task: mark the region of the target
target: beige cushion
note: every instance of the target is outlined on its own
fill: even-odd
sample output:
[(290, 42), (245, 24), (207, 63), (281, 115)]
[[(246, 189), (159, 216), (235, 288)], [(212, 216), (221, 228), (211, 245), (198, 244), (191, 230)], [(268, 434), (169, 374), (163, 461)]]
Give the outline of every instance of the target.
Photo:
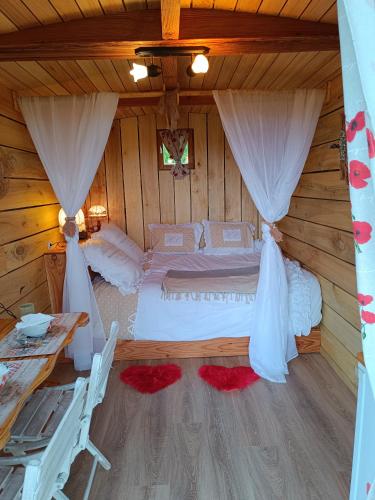
[(159, 224), (150, 224), (149, 228), (151, 236), (151, 245), (153, 252), (162, 253), (193, 253), (197, 251), (202, 233), (202, 228), (201, 224), (195, 223), (190, 224), (179, 224), (175, 225)]
[(218, 222), (203, 220), (204, 232), (204, 236), (206, 244), (204, 249), (205, 253), (210, 254), (247, 253), (253, 253), (253, 228), (252, 224), (245, 222)]

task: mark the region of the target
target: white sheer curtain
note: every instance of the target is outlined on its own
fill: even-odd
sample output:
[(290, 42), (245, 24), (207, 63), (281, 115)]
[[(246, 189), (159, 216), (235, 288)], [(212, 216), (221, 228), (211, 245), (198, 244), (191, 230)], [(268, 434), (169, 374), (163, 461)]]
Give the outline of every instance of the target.
[(73, 218), (84, 202), (103, 154), (117, 106), (118, 95), (113, 93), (99, 93), (90, 95), (76, 96), (27, 97), (20, 97), (19, 102), (26, 124), (56, 195), (67, 216), (67, 221), (64, 231), (67, 242), (63, 308), (64, 312), (88, 312), (90, 319), (88, 326), (78, 329), (68, 352), (74, 359), (75, 368), (80, 371), (91, 367), (92, 354), (101, 350), (105, 339), (103, 328), (83, 254), (78, 244), (78, 231)]
[[(310, 147), (324, 98), (324, 90), (305, 90), (269, 92), (253, 91), (217, 91), (213, 92), (227, 138), (248, 190), (260, 214), (267, 223), (273, 224), (287, 214), (291, 196), (298, 182)], [(263, 238), (265, 242), (262, 249), (260, 275), (256, 297), (254, 317), (250, 333), (251, 338), (250, 361), (254, 370), (262, 377), (275, 382), (285, 382), (285, 376), (288, 372), (287, 362), (297, 355), (295, 339), (288, 331), (288, 287), (285, 269), (280, 249), (272, 235), (271, 226), (263, 224)]]

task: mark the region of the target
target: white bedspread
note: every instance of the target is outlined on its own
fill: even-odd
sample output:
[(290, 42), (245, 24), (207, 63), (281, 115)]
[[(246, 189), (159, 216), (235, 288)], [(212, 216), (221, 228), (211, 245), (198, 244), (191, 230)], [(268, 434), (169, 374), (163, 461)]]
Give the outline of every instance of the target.
[[(236, 268), (259, 264), (260, 260), (260, 253), (244, 255), (230, 255), (220, 256), (197, 254), (184, 255), (168, 254), (153, 254), (150, 270), (146, 272), (144, 280), (140, 288), (137, 312), (134, 327), (134, 337), (139, 340), (182, 341), (205, 340), (220, 337), (239, 337), (251, 335), (249, 327), (254, 308), (253, 300), (248, 303), (229, 299), (225, 302), (218, 300), (203, 301), (187, 300), (163, 300), (161, 287), (164, 276), (169, 269), (178, 270), (203, 270)], [(319, 323), (321, 303), (319, 284), (316, 288), (316, 278), (306, 271), (301, 272), (299, 265), (288, 265), (288, 281), (290, 277), (290, 326), (294, 333), (299, 335), (308, 333), (313, 325)], [(314, 312), (311, 309), (314, 302)]]

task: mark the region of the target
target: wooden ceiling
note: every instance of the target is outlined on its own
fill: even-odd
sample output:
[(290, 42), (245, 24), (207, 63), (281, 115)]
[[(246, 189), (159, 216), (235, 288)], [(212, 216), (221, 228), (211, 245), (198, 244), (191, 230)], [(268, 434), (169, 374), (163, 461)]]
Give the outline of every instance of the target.
[[(268, 53), (239, 55), (211, 56), (208, 74), (189, 78), (185, 69), (191, 61), (189, 57), (177, 57), (178, 83), (181, 89), (190, 89), (195, 91), (230, 88), (235, 89), (277, 89), (321, 86), (340, 72), (340, 59), (338, 50), (329, 51)], [(139, 92), (162, 90), (168, 76), (165, 72), (157, 78), (147, 78), (135, 83), (129, 74), (132, 59), (82, 59), (77, 60), (27, 61), (12, 61), (0, 62), (0, 83), (20, 94), (33, 95), (59, 95), (85, 93), (98, 91)], [(18, 30), (90, 17), (107, 15), (139, 9), (160, 9), (160, 2), (156, 0), (1, 0), (0, 5), (0, 33), (9, 33)], [(295, 18), (326, 23), (337, 23), (336, 1), (324, 0), (181, 0), (181, 8), (223, 9)], [(150, 108), (136, 106), (123, 111), (124, 116), (149, 112)], [(193, 111), (207, 111), (207, 106), (198, 106)], [(161, 65), (161, 60), (154, 59), (155, 63)]]
[[(36, 26), (68, 21), (85, 17), (108, 15), (131, 10), (160, 8), (160, 0), (1, 0), (0, 5), (0, 34)], [(230, 10), (280, 16), (331, 23), (337, 23), (336, 0), (181, 0), (181, 8), (197, 8)]]

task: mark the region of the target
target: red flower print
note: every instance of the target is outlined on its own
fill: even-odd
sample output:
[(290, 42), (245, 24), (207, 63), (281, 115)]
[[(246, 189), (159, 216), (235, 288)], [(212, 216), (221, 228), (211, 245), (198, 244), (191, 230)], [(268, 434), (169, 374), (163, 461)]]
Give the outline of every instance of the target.
[(366, 295), (359, 293), (358, 294), (358, 301), (361, 306), (366, 306), (370, 304), (373, 300), (373, 297), (370, 295)]
[(374, 135), (371, 131), (370, 129), (366, 129), (366, 131), (368, 146), (369, 158), (375, 158), (375, 139)]
[(361, 315), (362, 320), (366, 323), (369, 324), (374, 324), (375, 322), (375, 313), (373, 313), (369, 311), (362, 310)]
[(354, 238), (357, 243), (362, 244), (367, 243), (371, 238), (372, 227), (368, 222), (353, 221), (353, 230)]
[(349, 179), (350, 183), (354, 188), (359, 189), (367, 186), (369, 184), (364, 180), (371, 177), (371, 173), (368, 167), (363, 163), (357, 160), (351, 160), (349, 166)]
[(365, 126), (365, 116), (363, 110), (362, 112), (358, 112), (354, 118), (348, 123), (346, 130), (347, 141), (350, 142), (355, 138), (357, 131), (362, 131)]

